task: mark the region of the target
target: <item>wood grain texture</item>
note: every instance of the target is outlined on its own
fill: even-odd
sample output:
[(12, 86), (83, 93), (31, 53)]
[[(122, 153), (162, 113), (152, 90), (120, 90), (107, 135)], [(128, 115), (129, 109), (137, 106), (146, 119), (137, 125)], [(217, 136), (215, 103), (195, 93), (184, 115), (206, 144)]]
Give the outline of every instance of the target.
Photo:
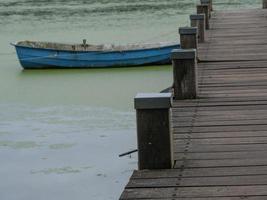
[(197, 49), (198, 44), (197, 35), (198, 34), (180, 34), (180, 44), (182, 49)]
[(197, 27), (198, 29), (198, 43), (204, 43), (205, 41), (205, 30), (206, 28), (205, 23), (205, 19), (201, 20), (200, 19), (196, 20), (197, 19), (191, 19), (190, 23), (191, 25), (191, 27)]
[(170, 132), (170, 113), (169, 109), (139, 109), (135, 112), (137, 112), (137, 123), (138, 145), (138, 154), (139, 168), (140, 170), (145, 169), (165, 169), (172, 168), (173, 164), (172, 153), (172, 140)]
[(181, 99), (193, 99), (197, 97), (198, 91), (198, 82), (197, 78), (198, 74), (197, 71), (196, 60), (194, 59), (185, 59), (181, 60), (173, 60), (173, 65), (174, 93), (174, 97), (176, 100)]
[(208, 5), (202, 4), (204, 5), (197, 5), (197, 14), (205, 14), (205, 22), (206, 30), (210, 29), (210, 16), (211, 16), (210, 14), (209, 5)]

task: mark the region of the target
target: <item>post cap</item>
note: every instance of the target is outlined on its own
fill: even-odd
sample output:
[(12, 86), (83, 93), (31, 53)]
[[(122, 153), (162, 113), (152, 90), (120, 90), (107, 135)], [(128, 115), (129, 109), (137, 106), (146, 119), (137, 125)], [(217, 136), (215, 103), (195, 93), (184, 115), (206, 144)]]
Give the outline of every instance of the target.
[(190, 19), (193, 20), (204, 20), (205, 18), (205, 14), (192, 14), (191, 16), (190, 14)]
[(200, 0), (201, 4), (210, 4), (210, 0)]
[(171, 59), (174, 60), (179, 60), (194, 59), (196, 58), (196, 50), (194, 49), (174, 49), (173, 51), (172, 49), (171, 55)]
[(199, 4), (196, 6), (202, 8), (200, 7), (204, 8), (202, 7), (206, 8), (209, 8), (209, 4), (205, 3), (206, 4), (202, 3), (203, 4)]
[(170, 108), (172, 105), (172, 93), (138, 93), (134, 99), (135, 110), (136, 109), (159, 109)]
[(197, 34), (197, 28), (195, 27), (180, 27), (179, 30), (179, 34), (184, 35), (192, 35)]

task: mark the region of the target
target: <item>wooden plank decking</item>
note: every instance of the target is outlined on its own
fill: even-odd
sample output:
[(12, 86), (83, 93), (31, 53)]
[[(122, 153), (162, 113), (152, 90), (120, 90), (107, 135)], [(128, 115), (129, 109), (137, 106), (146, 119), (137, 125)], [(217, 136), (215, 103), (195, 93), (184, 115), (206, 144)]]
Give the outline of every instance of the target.
[(211, 29), (207, 33), (207, 42), (199, 46), (199, 57), (202, 62), (198, 64), (199, 74), (199, 99), (193, 100), (175, 101), (173, 109), (173, 126), (175, 157), (175, 169), (154, 171), (135, 171), (120, 200), (140, 199), (191, 200), (215, 199), (222, 200), (238, 200), (242, 199), (255, 200), (267, 200), (267, 194), (267, 10), (250, 10), (226, 12), (214, 12), (211, 22)]

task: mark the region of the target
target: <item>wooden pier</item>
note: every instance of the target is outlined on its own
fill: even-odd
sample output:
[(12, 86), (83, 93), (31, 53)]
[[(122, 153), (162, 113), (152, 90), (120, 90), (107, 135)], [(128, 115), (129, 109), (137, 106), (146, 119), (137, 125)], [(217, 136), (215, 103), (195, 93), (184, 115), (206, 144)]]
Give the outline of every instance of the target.
[(173, 100), (170, 119), (172, 127), (171, 136), (172, 162), (172, 169), (160, 169), (146, 168), (142, 170), (135, 171), (121, 196), (120, 200), (147, 199), (154, 200), (158, 199), (171, 200), (238, 200), (244, 199), (251, 200), (267, 200), (267, 194), (267, 9), (251, 9), (253, 10), (223, 11), (214, 11), (210, 20), (209, 28), (205, 34), (205, 42), (198, 44), (197, 54), (198, 58), (196, 79), (198, 83), (197, 98), (180, 100)]

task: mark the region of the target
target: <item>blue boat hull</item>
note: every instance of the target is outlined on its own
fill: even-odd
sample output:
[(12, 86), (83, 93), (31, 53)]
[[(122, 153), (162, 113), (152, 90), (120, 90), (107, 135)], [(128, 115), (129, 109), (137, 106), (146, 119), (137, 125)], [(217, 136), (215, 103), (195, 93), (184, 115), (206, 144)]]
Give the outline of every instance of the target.
[(14, 45), (20, 62), (23, 68), (28, 69), (56, 68), (91, 68), (114, 67), (141, 66), (142, 65), (153, 65), (166, 64), (170, 63), (170, 55), (172, 50), (176, 49), (181, 47), (177, 44), (178, 45), (173, 45), (156, 48), (144, 49), (137, 50), (115, 51), (74, 51), (62, 50), (48, 49), (27, 47), (18, 45)]

